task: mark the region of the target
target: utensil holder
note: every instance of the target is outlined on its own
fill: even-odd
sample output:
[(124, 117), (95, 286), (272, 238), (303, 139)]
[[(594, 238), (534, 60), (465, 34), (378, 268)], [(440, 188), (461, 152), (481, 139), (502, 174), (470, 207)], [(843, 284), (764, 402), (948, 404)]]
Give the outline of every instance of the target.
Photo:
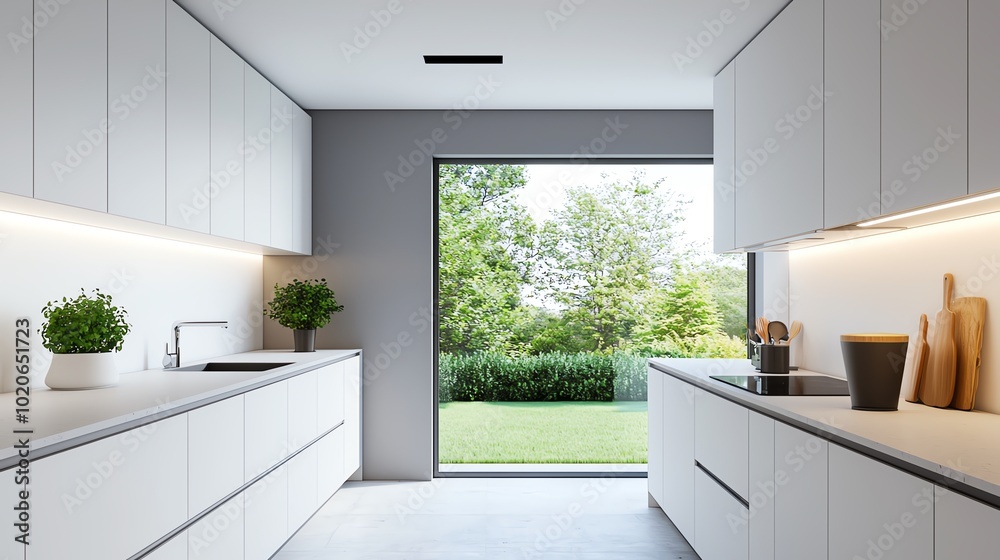
[(855, 410), (884, 411), (897, 411), (909, 336), (900, 334), (849, 334), (841, 336), (841, 344), (852, 406)]
[(789, 374), (790, 348), (788, 345), (759, 345), (760, 359), (759, 369), (761, 373), (784, 374)]

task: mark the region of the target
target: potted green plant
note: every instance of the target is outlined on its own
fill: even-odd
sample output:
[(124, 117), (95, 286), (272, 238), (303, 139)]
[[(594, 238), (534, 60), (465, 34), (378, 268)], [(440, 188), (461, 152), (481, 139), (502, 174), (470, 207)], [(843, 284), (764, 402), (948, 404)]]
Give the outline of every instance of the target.
[(332, 314), (342, 311), (344, 307), (337, 303), (334, 292), (326, 283), (326, 278), (317, 280), (312, 279), (303, 281), (296, 279), (284, 286), (275, 285), (275, 294), (273, 300), (269, 302), (265, 315), (287, 328), (293, 329), (295, 352), (315, 352), (315, 341), (316, 329), (321, 328), (330, 322)]
[(64, 296), (60, 302), (48, 302), (42, 309), (44, 321), (39, 331), (44, 347), (53, 352), (53, 358), (44, 383), (52, 389), (88, 389), (116, 385), (119, 377), (113, 354), (122, 349), (125, 337), (132, 327), (126, 322), (127, 314), (124, 309), (113, 305), (111, 296), (96, 289), (90, 296), (81, 288), (81, 294), (71, 300)]

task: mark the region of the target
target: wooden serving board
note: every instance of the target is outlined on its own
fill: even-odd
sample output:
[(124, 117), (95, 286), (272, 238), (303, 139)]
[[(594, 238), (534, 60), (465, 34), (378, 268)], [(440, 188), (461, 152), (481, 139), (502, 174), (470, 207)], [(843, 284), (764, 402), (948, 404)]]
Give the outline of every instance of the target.
[(918, 402), (920, 382), (924, 374), (929, 353), (929, 346), (927, 340), (928, 323), (926, 314), (921, 314), (919, 321), (918, 332), (904, 367), (904, 379), (908, 380), (905, 386), (904, 397), (907, 402)]
[(921, 380), (919, 398), (926, 405), (944, 408), (951, 404), (954, 394), (956, 369), (957, 361), (955, 339), (956, 320), (955, 313), (950, 309), (954, 280), (953, 275), (947, 272), (944, 276), (943, 307), (935, 317), (934, 329), (926, 371)]
[(952, 309), (956, 316), (956, 348), (957, 352), (955, 389), (951, 407), (962, 410), (970, 410), (974, 407), (979, 381), (984, 327), (986, 318), (987, 302), (983, 297), (964, 297), (956, 299), (952, 302)]

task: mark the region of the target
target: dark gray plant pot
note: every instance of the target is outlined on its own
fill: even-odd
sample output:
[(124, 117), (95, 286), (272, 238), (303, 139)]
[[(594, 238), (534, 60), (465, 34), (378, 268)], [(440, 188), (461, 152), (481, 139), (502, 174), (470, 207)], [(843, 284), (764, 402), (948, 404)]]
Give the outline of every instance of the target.
[(315, 345), (316, 329), (293, 329), (294, 347), (294, 352), (315, 352)]

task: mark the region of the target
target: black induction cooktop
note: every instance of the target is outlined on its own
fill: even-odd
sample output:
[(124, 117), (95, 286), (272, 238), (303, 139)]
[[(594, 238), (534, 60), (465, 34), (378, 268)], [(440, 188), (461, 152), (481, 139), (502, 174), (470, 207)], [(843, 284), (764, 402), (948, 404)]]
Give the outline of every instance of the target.
[(819, 375), (748, 375), (746, 376), (709, 376), (713, 379), (726, 383), (755, 394), (770, 396), (849, 396), (848, 383), (842, 379)]

